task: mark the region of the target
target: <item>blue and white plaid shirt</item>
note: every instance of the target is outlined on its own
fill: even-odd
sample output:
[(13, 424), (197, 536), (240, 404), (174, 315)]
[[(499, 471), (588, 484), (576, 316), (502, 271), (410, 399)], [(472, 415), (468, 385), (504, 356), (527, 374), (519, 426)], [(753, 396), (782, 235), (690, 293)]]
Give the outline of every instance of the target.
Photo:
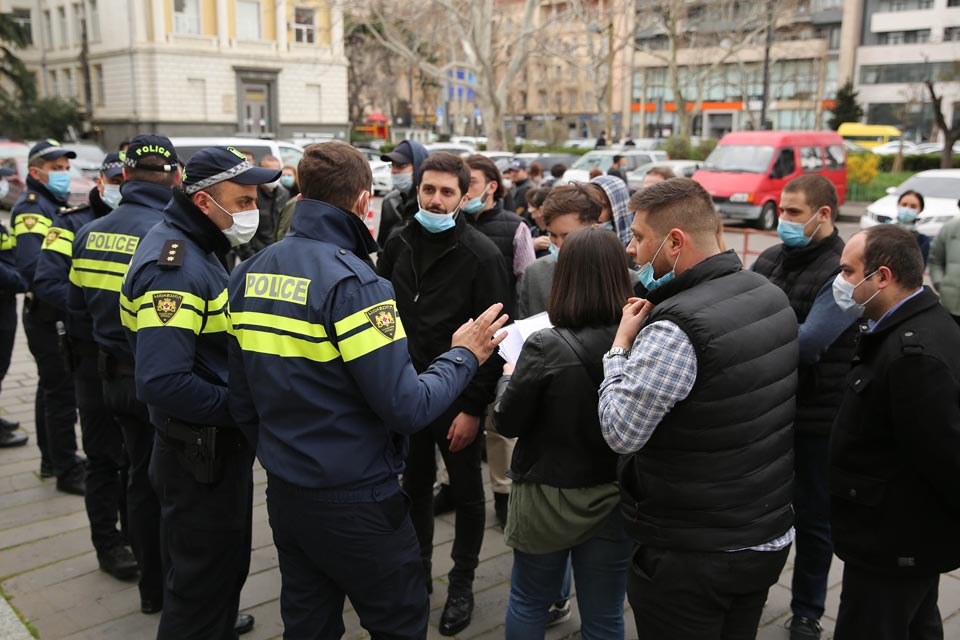
[[(603, 359), (605, 378), (600, 387), (599, 414), (603, 437), (613, 450), (621, 454), (633, 453), (643, 448), (659, 424), (677, 403), (687, 398), (697, 380), (698, 364), (695, 349), (688, 336), (673, 322), (659, 321), (650, 324), (640, 331), (635, 340), (629, 357), (612, 357)], [(749, 548), (756, 551), (776, 551), (788, 546), (794, 539), (795, 533), (793, 527), (785, 534), (762, 545)]]

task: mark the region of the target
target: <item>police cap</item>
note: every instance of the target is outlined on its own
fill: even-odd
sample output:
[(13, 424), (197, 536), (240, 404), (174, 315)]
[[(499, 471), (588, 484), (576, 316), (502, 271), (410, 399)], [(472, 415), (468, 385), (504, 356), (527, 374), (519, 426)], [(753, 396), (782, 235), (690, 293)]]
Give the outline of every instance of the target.
[(65, 157), (72, 159), (77, 157), (76, 153), (68, 149), (63, 148), (57, 140), (52, 139), (48, 139), (35, 144), (30, 150), (28, 156), (28, 162), (32, 162), (37, 159), (42, 159), (45, 161), (50, 161)]
[[(179, 170), (179, 161), (174, 147), (169, 138), (160, 135), (148, 134), (141, 134), (131, 140), (126, 150), (121, 157), (125, 167), (160, 172), (171, 172)], [(143, 162), (148, 158), (157, 158), (161, 160), (162, 164)]]
[(101, 166), (101, 171), (108, 179), (113, 178), (122, 174), (123, 162), (120, 152), (110, 152), (105, 157)]
[(5, 167), (0, 166), (0, 177), (7, 177), (16, 175), (16, 171), (12, 169)]
[(243, 153), (233, 147), (207, 147), (194, 154), (187, 163), (183, 177), (182, 188), (186, 194), (190, 195), (219, 183), (227, 181), (243, 185), (258, 185), (276, 181), (280, 176), (282, 171), (253, 166), (246, 158)]

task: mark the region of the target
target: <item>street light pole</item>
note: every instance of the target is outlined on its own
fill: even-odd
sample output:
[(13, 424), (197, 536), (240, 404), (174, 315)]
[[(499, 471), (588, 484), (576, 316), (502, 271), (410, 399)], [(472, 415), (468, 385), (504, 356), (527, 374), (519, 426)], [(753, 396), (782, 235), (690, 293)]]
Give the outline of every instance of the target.
[(614, 28), (613, 17), (612, 14), (608, 27), (608, 43), (607, 80), (607, 106), (606, 129), (611, 141), (613, 140), (613, 122), (614, 100), (613, 84), (615, 56), (614, 45)]
[(764, 49), (763, 68), (763, 79), (762, 98), (760, 120), (760, 129), (763, 130), (767, 129), (766, 120), (769, 96), (770, 55), (772, 39), (773, 23), (773, 0), (767, 0), (767, 25)]

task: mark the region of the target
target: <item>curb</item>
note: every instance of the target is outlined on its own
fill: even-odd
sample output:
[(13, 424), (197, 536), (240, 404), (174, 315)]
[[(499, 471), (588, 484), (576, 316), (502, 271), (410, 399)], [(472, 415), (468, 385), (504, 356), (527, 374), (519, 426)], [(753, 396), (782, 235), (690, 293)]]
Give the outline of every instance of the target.
[(0, 596), (0, 637), (4, 640), (34, 640), (34, 636), (30, 632), (24, 625), (20, 618), (9, 603), (5, 597)]

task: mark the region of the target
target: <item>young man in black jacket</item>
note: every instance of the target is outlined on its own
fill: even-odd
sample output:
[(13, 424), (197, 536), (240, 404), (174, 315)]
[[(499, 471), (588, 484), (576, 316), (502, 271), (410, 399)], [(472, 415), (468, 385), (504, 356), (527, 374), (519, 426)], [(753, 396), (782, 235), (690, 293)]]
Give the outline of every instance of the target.
[[(512, 299), (506, 267), (499, 249), (490, 239), (466, 223), (459, 211), (466, 202), (471, 173), (463, 160), (449, 153), (438, 153), (427, 158), (421, 166), (416, 192), (419, 207), (414, 219), (388, 242), (378, 265), (381, 275), (394, 284), (397, 306), (407, 334), (411, 359), (418, 372), (425, 371), (434, 358), (449, 350), (449, 336), (468, 319), (477, 317), (492, 304)], [(481, 418), (492, 398), (503, 363), (497, 356), (482, 366), (471, 384), (443, 416), (411, 437), (403, 485), (411, 498), (411, 517), (419, 539), (428, 588), (432, 578), (433, 516), (433, 485), (436, 475), (434, 447), (439, 446), (450, 476), (450, 489), (456, 508), (455, 536), (451, 554), (454, 563), (449, 575), (448, 597), (440, 622), (440, 634), (452, 636), (470, 624), (474, 604), (472, 586), (483, 538), (485, 507), (480, 458), (482, 441), (477, 439)]]
[(937, 602), (940, 574), (960, 568), (960, 403), (960, 329), (923, 281), (924, 263), (914, 235), (895, 225), (880, 225), (855, 235), (846, 246), (841, 257), (841, 273), (833, 285), (837, 304), (863, 312), (868, 330), (860, 336), (852, 369), (846, 378), (845, 395), (833, 429), (830, 448), (830, 477), (832, 529), (836, 553), (845, 561), (840, 606), (835, 636), (837, 640), (868, 638), (879, 640), (944, 638)]

